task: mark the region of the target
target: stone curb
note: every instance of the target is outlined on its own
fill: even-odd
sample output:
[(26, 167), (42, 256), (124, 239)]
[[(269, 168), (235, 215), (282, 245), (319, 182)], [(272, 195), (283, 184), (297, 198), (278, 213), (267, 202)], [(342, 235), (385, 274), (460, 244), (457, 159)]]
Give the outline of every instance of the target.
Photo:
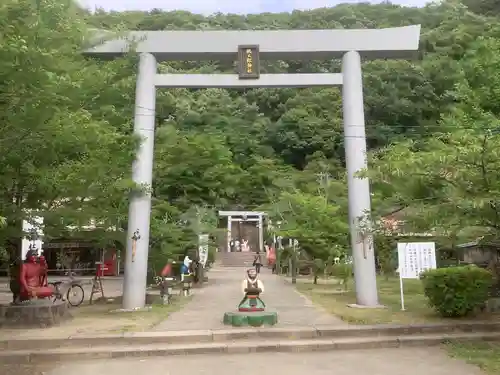
[(406, 347), (433, 346), (452, 341), (500, 341), (500, 333), (464, 333), (460, 334), (436, 335), (427, 335), (400, 337), (399, 336), (356, 338), (301, 340), (242, 341), (225, 343), (219, 342), (177, 345), (145, 345), (125, 347), (121, 346), (117, 347), (71, 348), (52, 349), (35, 351), (24, 350), (20, 351), (6, 351), (0, 352), (0, 362), (6, 364), (46, 363), (118, 358), (179, 355), (214, 354), (242, 354), (268, 352), (305, 352), (320, 351), (373, 349)]
[(276, 328), (266, 328), (254, 329), (250, 328), (238, 329), (182, 331), (148, 332), (127, 332), (119, 334), (79, 335), (64, 337), (35, 338), (31, 339), (22, 338), (16, 339), (0, 340), (0, 350), (29, 350), (67, 348), (90, 348), (98, 346), (115, 345), (138, 345), (161, 344), (168, 345), (210, 343), (222, 343), (230, 341), (253, 340), (285, 340), (358, 338), (406, 336), (432, 334), (475, 333), (489, 332), (500, 333), (500, 322), (476, 322), (472, 321), (449, 324), (390, 325), (358, 326), (331, 326)]

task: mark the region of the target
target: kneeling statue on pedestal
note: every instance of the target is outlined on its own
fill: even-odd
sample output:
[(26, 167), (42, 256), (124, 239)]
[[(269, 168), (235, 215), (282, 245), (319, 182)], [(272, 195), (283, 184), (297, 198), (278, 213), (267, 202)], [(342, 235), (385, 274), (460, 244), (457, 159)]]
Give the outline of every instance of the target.
[(238, 311), (265, 311), (265, 304), (259, 297), (264, 291), (264, 286), (261, 280), (258, 279), (258, 275), (255, 269), (254, 268), (247, 270), (247, 278), (243, 280), (241, 286), (242, 292), (244, 296), (238, 307)]
[(260, 295), (264, 292), (264, 286), (261, 280), (258, 279), (258, 275), (255, 269), (254, 268), (247, 270), (247, 277), (241, 282), (241, 290), (243, 294), (243, 298), (238, 306), (238, 311), (234, 312), (225, 312), (222, 323), (236, 327), (246, 326), (259, 327), (266, 324), (272, 326), (278, 323), (278, 316), (276, 312), (272, 311), (265, 311), (266, 306), (264, 302), (260, 299)]
[(20, 299), (23, 301), (40, 298), (49, 298), (54, 294), (54, 290), (48, 286), (47, 279), (47, 264), (43, 256), (37, 257), (37, 253), (33, 250), (28, 250), (25, 261), (21, 265), (20, 276), (19, 280), (20, 286)]

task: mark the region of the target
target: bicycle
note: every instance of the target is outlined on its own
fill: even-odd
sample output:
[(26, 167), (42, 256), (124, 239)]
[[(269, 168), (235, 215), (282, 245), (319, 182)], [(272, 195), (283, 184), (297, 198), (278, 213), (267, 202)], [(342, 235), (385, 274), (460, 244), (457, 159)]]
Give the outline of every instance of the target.
[(85, 293), (80, 281), (74, 280), (71, 275), (69, 281), (63, 281), (49, 282), (48, 285), (53, 287), (54, 291), (53, 302), (59, 300), (68, 302), (70, 306), (75, 307), (80, 306), (83, 302), (85, 297)]

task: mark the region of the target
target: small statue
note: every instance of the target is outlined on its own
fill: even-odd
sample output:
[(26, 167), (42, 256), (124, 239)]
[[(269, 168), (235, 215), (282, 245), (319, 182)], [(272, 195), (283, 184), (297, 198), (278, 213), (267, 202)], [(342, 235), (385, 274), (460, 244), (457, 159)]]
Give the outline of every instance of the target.
[(186, 255), (183, 261), (183, 263), (180, 270), (181, 274), (181, 281), (183, 281), (185, 275), (190, 275), (190, 268), (192, 261), (189, 257), (190, 256)]
[(35, 250), (29, 250), (27, 254), (24, 262), (21, 266), (20, 277), (20, 294), (21, 300), (29, 300), (33, 298), (47, 298), (52, 296), (54, 292), (47, 284), (47, 264), (44, 257), (42, 255), (39, 259)]
[(242, 243), (241, 244), (241, 251), (244, 252), (250, 252), (250, 246), (248, 244), (248, 240), (243, 239)]
[(268, 266), (272, 268), (272, 272), (273, 274), (276, 273), (276, 251), (274, 247), (269, 247), (271, 246), (266, 245), (266, 250), (267, 262)]
[(160, 275), (161, 275), (162, 278), (170, 278), (172, 274), (172, 267), (173, 263), (174, 263), (172, 259), (168, 259), (167, 262), (162, 270)]
[(234, 243), (233, 251), (236, 252), (240, 252), (241, 250), (240, 246), (240, 242), (239, 240), (235, 240)]
[(223, 324), (235, 327), (249, 326), (254, 327), (259, 327), (263, 325), (274, 326), (278, 321), (278, 316), (277, 312), (271, 311), (265, 311), (266, 307), (265, 303), (260, 299), (260, 295), (264, 292), (264, 284), (258, 279), (258, 275), (255, 269), (252, 268), (247, 270), (247, 278), (241, 282), (241, 290), (244, 296), (238, 306), (238, 311), (234, 312), (234, 311), (224, 313), (223, 320)]
[(168, 259), (167, 263), (162, 270), (160, 276), (156, 278), (156, 282), (160, 289), (160, 296), (163, 304), (171, 304), (172, 292), (173, 282), (174, 278), (172, 276), (172, 267), (173, 263), (174, 263), (172, 259)]
[(251, 268), (252, 269), (247, 270), (247, 278), (243, 280), (241, 286), (242, 292), (244, 296), (238, 307), (238, 311), (265, 311), (265, 305), (263, 301), (259, 298), (264, 291), (264, 286), (262, 282), (258, 279), (258, 275), (255, 269)]

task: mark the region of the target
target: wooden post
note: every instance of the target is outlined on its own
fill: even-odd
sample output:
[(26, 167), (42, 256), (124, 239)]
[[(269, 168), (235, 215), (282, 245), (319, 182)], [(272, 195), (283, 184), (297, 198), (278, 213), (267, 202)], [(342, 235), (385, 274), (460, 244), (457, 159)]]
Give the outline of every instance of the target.
[(232, 216), (228, 216), (227, 219), (227, 245), (226, 252), (231, 252), (232, 231)]
[(98, 262), (96, 263), (97, 267), (96, 273), (92, 281), (92, 289), (89, 304), (92, 304), (94, 294), (101, 293), (101, 298), (105, 298), (102, 282), (101, 273), (105, 272), (104, 271), (104, 267), (105, 267), (103, 262)]

